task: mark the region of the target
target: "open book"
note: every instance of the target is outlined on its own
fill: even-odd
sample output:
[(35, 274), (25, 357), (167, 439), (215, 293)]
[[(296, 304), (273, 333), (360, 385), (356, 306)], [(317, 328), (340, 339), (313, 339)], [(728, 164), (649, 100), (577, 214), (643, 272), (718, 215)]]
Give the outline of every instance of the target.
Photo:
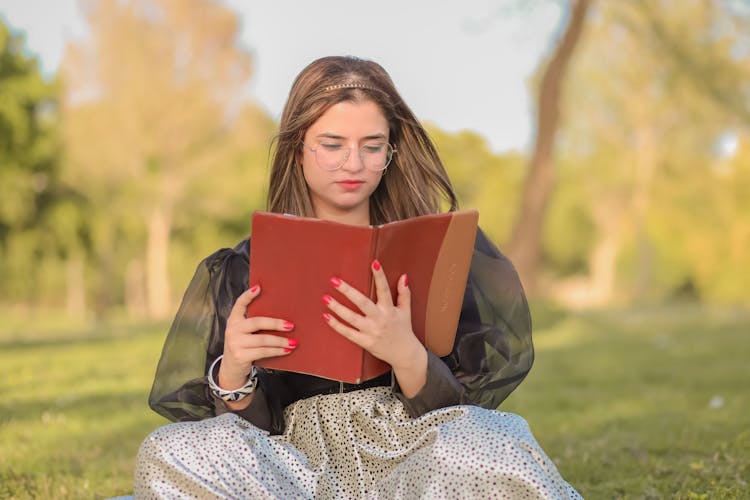
[(411, 310), (413, 331), (422, 343), (436, 355), (445, 356), (452, 350), (473, 250), (478, 218), (478, 211), (468, 210), (421, 216), (376, 226), (356, 226), (310, 218), (256, 211), (253, 215), (252, 236), (250, 246), (250, 284), (260, 284), (263, 292), (248, 306), (248, 316), (269, 316), (295, 322), (293, 332), (266, 332), (298, 339), (299, 345), (288, 355), (260, 360), (255, 363), (262, 367), (303, 373), (350, 383), (359, 383), (387, 372), (390, 367), (335, 331), (324, 321), (322, 314), (329, 311), (321, 299), (326, 293), (358, 313), (357, 308), (330, 284), (330, 277), (339, 277), (372, 299), (377, 300), (370, 263), (377, 258), (385, 270), (395, 302), (397, 281), (404, 272), (408, 275), (412, 297)]

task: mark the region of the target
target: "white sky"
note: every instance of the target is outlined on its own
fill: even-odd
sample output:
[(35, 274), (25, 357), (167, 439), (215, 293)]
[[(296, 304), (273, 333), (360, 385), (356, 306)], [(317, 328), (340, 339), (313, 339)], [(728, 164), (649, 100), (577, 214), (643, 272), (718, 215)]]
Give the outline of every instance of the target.
[[(255, 70), (249, 93), (277, 120), (293, 79), (306, 64), (321, 56), (349, 54), (375, 60), (388, 70), (402, 95), (418, 117), (449, 131), (468, 129), (485, 136), (494, 151), (528, 148), (532, 131), (533, 110), (527, 81), (559, 30), (563, 10), (557, 2), (540, 0), (468, 0), (447, 2), (432, 0), (382, 0), (378, 2), (357, 3), (340, 0), (310, 1), (271, 0), (225, 0), (242, 18), (242, 44), (254, 54)], [(0, 16), (15, 29), (25, 32), (29, 51), (40, 55), (43, 70), (50, 74), (58, 68), (66, 38), (80, 36), (86, 31), (75, 0), (0, 0)]]

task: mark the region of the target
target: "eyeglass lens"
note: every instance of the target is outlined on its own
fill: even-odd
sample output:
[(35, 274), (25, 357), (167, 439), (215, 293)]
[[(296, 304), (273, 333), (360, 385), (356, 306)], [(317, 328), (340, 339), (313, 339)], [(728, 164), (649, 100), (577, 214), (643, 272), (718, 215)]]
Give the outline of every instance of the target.
[[(364, 167), (370, 170), (379, 171), (385, 169), (391, 161), (393, 150), (392, 146), (386, 142), (380, 143), (366, 144), (359, 148), (359, 157)], [(309, 148), (315, 151), (316, 159), (320, 167), (326, 170), (336, 170), (340, 168), (345, 164), (349, 157), (351, 150), (352, 149), (339, 144), (330, 144), (322, 143), (316, 148)]]

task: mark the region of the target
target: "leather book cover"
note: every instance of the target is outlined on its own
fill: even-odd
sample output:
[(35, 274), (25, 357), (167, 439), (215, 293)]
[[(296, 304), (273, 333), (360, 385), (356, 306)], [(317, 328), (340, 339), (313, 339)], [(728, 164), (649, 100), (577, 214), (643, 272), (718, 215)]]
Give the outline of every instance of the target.
[(388, 371), (391, 367), (331, 329), (322, 318), (322, 314), (329, 311), (321, 300), (326, 293), (356, 311), (355, 306), (333, 288), (329, 281), (331, 276), (338, 276), (374, 300), (375, 293), (370, 264), (376, 257), (383, 266), (395, 301), (397, 280), (404, 273), (408, 274), (412, 298), (412, 327), (419, 340), (438, 356), (446, 356), (452, 349), (474, 245), (478, 214), (474, 209), (412, 218), (376, 226), (356, 226), (310, 218), (256, 211), (253, 216), (250, 250), (250, 284), (260, 284), (263, 292), (248, 306), (248, 315), (277, 317), (296, 323), (293, 332), (267, 332), (297, 339), (300, 345), (289, 355), (259, 360), (255, 363), (260, 367), (298, 372), (350, 383), (360, 383)]

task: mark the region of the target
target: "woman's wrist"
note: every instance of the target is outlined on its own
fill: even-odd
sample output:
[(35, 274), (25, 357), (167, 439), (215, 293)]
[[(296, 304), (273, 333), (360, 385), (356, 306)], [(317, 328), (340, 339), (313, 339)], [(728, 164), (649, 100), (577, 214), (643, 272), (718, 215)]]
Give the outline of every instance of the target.
[(247, 381), (252, 372), (253, 365), (252, 364), (248, 367), (239, 367), (235, 368), (223, 358), (219, 366), (217, 378), (217, 383), (222, 387), (228, 389), (235, 389), (243, 386)]
[(398, 358), (389, 363), (394, 370), (407, 370), (413, 368), (416, 362), (421, 360), (422, 356), (426, 359), (426, 353), (424, 345), (423, 345), (412, 332), (412, 340), (406, 349), (400, 349)]
[(417, 340), (418, 345), (415, 352), (411, 356), (408, 363), (396, 366), (392, 365), (393, 371), (403, 394), (408, 398), (412, 398), (419, 393), (426, 383), (427, 379), (427, 373), (428, 357), (427, 352), (423, 345)]
[[(209, 387), (214, 397), (221, 399), (224, 405), (229, 409), (233, 411), (238, 411), (247, 408), (252, 400), (257, 384), (257, 378), (253, 367), (250, 373), (240, 385), (234, 384), (228, 385), (226, 378), (222, 380), (219, 374), (224, 356), (222, 354), (214, 361), (209, 369), (208, 376)], [(216, 364), (219, 365), (217, 370)]]

